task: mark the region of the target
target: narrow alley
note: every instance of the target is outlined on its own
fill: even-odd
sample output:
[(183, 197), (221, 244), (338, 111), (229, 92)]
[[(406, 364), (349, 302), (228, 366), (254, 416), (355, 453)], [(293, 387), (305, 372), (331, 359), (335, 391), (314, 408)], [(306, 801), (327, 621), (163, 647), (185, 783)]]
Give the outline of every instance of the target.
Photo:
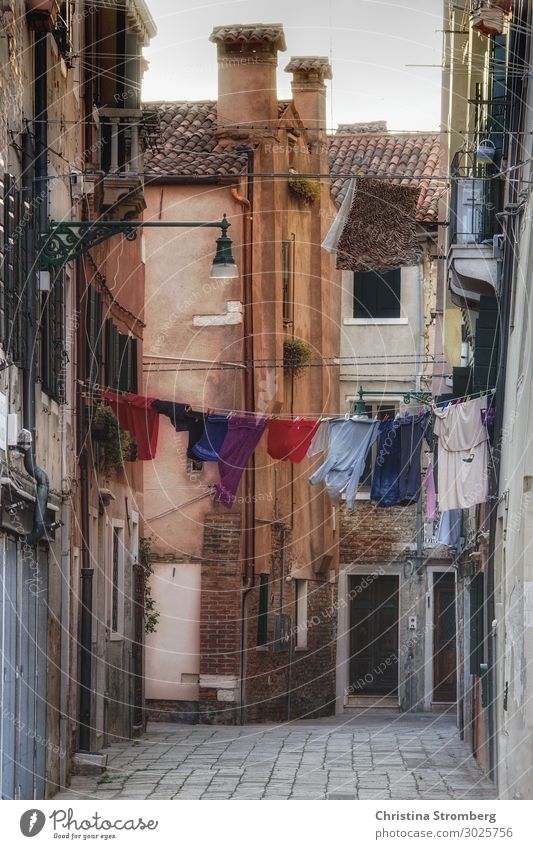
[(267, 799), (334, 800), (379, 799), (403, 800), (440, 799), (450, 800), (495, 798), (494, 786), (484, 775), (472, 758), (467, 745), (460, 740), (454, 718), (444, 714), (365, 714), (295, 722), (288, 725), (249, 725), (242, 727), (199, 726), (153, 723), (141, 739), (113, 745), (108, 748), (107, 770), (99, 776), (74, 776), (69, 791), (58, 795), (55, 800), (80, 799), (175, 799), (248, 800)]

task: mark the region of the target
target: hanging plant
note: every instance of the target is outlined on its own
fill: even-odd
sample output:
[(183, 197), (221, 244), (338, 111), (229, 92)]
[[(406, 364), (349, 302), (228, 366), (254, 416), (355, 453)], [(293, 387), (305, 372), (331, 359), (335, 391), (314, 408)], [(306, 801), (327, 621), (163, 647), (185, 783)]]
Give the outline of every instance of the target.
[(134, 461), (137, 454), (137, 444), (135, 439), (126, 431), (120, 428), (117, 417), (109, 406), (103, 403), (99, 403), (94, 410), (91, 422), (91, 437), (102, 446), (102, 470), (106, 475), (115, 470), (119, 471), (123, 469), (124, 463)]
[(313, 352), (311, 346), (303, 340), (295, 338), (288, 337), (284, 340), (283, 353), (283, 357), (284, 369), (291, 372), (296, 377), (302, 374), (305, 368), (311, 359)]
[(152, 541), (152, 537), (141, 537), (139, 543), (139, 565), (143, 571), (144, 587), (144, 625), (145, 633), (155, 633), (160, 614), (156, 607), (155, 601), (151, 593), (150, 579), (153, 574), (153, 558), (151, 545)]
[(296, 175), (289, 178), (288, 182), (289, 190), (300, 200), (310, 205), (320, 200), (321, 194), (321, 186), (319, 180), (301, 175)]

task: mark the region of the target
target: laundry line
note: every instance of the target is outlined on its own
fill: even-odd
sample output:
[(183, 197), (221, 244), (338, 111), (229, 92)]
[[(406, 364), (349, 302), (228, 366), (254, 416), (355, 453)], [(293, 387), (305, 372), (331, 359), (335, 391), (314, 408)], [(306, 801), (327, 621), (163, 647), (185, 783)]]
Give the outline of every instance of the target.
[[(321, 411), (291, 413), (279, 412), (274, 413), (268, 409), (252, 411), (221, 407), (215, 404), (207, 406), (203, 404), (187, 404), (188, 409), (205, 415), (216, 414), (224, 414), (228, 416), (248, 416), (258, 419), (316, 419), (320, 421), (344, 418), (348, 420), (354, 413), (345, 410), (337, 412)], [(450, 395), (450, 399), (437, 399), (433, 397), (429, 397), (423, 401), (413, 397), (412, 405), (430, 409), (451, 403), (457, 403), (495, 394), (496, 388), (486, 389), (460, 396)], [(120, 396), (126, 396), (132, 394), (124, 391), (113, 389), (109, 390), (104, 386), (92, 384), (88, 388), (86, 382), (79, 380), (78, 382), (85, 386), (88, 398), (101, 398), (103, 392), (110, 391)], [(385, 401), (387, 395), (406, 396), (420, 394), (415, 388), (410, 389), (405, 387), (397, 390), (383, 390), (383, 392), (373, 390), (372, 399), (375, 403), (380, 397)], [(267, 403), (274, 406), (274, 398)], [(363, 388), (363, 400), (366, 393)], [(180, 401), (176, 403), (184, 403)]]

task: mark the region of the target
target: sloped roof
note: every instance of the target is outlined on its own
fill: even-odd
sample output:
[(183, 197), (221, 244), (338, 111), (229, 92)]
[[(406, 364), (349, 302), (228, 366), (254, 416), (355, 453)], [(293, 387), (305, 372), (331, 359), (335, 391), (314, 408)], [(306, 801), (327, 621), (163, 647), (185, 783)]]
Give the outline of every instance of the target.
[(352, 125), (342, 125), (330, 140), (329, 153), (330, 171), (332, 178), (332, 194), (337, 205), (341, 204), (347, 190), (349, 181), (339, 176), (358, 172), (364, 175), (381, 178), (390, 178), (393, 184), (399, 185), (418, 186), (420, 190), (417, 214), (418, 222), (435, 223), (438, 219), (438, 201), (445, 185), (431, 179), (439, 173), (439, 159), (440, 149), (438, 136), (434, 134), (393, 134), (386, 132), (350, 132)]
[(148, 175), (219, 176), (227, 176), (239, 174), (246, 168), (247, 156), (219, 146), (216, 133), (217, 106), (216, 101), (177, 101), (175, 102), (157, 102), (146, 104), (147, 108), (159, 112), (160, 122), (160, 140), (156, 150), (147, 150), (145, 154), (145, 170)]
[[(383, 123), (369, 125), (341, 125), (335, 135), (329, 137), (329, 160), (333, 197), (337, 204), (341, 204), (348, 186), (348, 180), (340, 176), (357, 172), (364, 175), (389, 178), (396, 184), (419, 186), (418, 218), (419, 222), (432, 223), (437, 221), (438, 201), (445, 185), (432, 180), (439, 170), (439, 142), (437, 134), (390, 134)], [(160, 142), (157, 150), (148, 150), (145, 155), (145, 171), (150, 176), (180, 175), (184, 177), (237, 175), (245, 171), (247, 161), (244, 154), (237, 154), (234, 148), (220, 145), (216, 135), (217, 107), (216, 101), (178, 101), (149, 103), (145, 106), (160, 114)], [(282, 118), (292, 101), (278, 101), (278, 118)], [(358, 131), (370, 125), (372, 132)]]

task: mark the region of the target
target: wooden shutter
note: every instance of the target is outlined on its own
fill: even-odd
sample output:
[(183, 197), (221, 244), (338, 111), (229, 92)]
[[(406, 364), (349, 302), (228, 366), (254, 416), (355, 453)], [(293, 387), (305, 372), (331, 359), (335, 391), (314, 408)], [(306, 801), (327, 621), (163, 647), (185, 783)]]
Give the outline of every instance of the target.
[(354, 274), (354, 318), (396, 318), (400, 316), (401, 281), (401, 269), (397, 269), (381, 274), (373, 271), (357, 273)]
[(105, 381), (107, 386), (114, 389), (119, 388), (119, 364), (120, 360), (119, 341), (119, 334), (117, 329), (110, 318), (106, 321), (105, 342)]

